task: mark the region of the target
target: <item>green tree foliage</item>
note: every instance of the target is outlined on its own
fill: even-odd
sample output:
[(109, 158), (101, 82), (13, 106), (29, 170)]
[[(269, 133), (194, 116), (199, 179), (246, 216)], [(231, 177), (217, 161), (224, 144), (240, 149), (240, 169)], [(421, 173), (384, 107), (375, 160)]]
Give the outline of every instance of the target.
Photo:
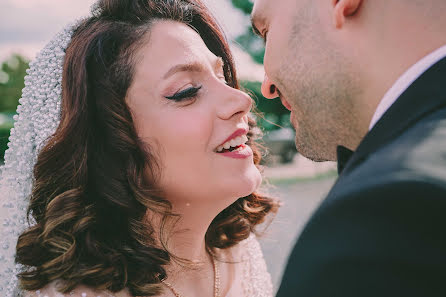
[[(262, 39), (255, 35), (251, 27), (247, 27), (245, 33), (237, 37), (236, 41), (243, 49), (249, 53), (256, 62), (261, 64), (263, 63), (264, 51), (265, 51), (264, 46)], [(250, 0), (231, 0), (234, 7), (242, 11), (246, 15), (250, 15), (253, 8), (253, 2)]]
[(4, 112), (15, 113), (18, 103), (19, 98), (20, 99), (22, 90), (24, 87), (24, 78), (26, 74), (26, 70), (29, 66), (28, 60), (19, 55), (15, 54), (8, 59), (2, 63), (0, 71), (0, 112)]
[(267, 130), (273, 130), (279, 128), (279, 126), (285, 127), (289, 127), (290, 123), (289, 119), (290, 113), (281, 103), (280, 100), (275, 99), (275, 100), (266, 99), (261, 93), (261, 82), (246, 81), (242, 81), (241, 84), (242, 88), (251, 94), (251, 97), (255, 100), (255, 104), (256, 108), (263, 116), (258, 119), (261, 126)]
[(10, 130), (12, 127), (12, 116), (15, 112), (24, 86), (24, 78), (26, 74), (26, 70), (29, 66), (28, 60), (19, 55), (13, 55), (1, 64), (0, 73), (0, 163), (3, 159), (5, 149), (6, 151)]
[(4, 123), (0, 125), (0, 165), (4, 157), (4, 152), (6, 151), (7, 147), (7, 145), (10, 133), (10, 129), (12, 128), (12, 123), (7, 122), (9, 123)]
[(251, 29), (247, 29), (245, 33), (241, 35), (236, 38), (237, 43), (246, 51), (250, 54), (254, 61), (258, 63), (263, 64), (263, 62), (265, 50), (263, 41), (256, 35), (255, 35)]
[(249, 0), (232, 0), (232, 3), (235, 8), (239, 9), (246, 14), (250, 14), (253, 8), (253, 2)]

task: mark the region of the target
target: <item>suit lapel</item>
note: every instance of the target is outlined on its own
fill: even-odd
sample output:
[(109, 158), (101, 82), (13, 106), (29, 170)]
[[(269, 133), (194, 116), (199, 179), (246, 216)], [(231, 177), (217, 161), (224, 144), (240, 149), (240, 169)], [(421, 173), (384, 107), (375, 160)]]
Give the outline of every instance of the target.
[(338, 174), (340, 175), (348, 163), (348, 162), (351, 158), (353, 156), (354, 152), (345, 147), (341, 146), (338, 146), (337, 149), (337, 166)]
[[(346, 163), (343, 156), (341, 162), (346, 165), (337, 168), (345, 174), (357, 166), (366, 159), (368, 155), (377, 150), (384, 144), (393, 139), (419, 120), (429, 114), (443, 107), (446, 107), (446, 58), (444, 58), (430, 68), (413, 83), (397, 100), (388, 110), (361, 142), (356, 151)], [(338, 147), (338, 157), (340, 151)]]

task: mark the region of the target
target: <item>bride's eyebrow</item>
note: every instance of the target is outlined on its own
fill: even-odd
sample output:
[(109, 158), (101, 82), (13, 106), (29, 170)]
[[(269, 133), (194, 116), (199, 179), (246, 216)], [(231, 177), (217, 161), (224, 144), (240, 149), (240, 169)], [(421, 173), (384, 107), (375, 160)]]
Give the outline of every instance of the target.
[[(188, 63), (176, 65), (169, 69), (163, 77), (163, 79), (166, 79), (176, 73), (181, 72), (201, 72), (205, 71), (206, 67), (203, 63), (196, 61)], [(217, 57), (214, 63), (214, 71), (219, 72), (221, 71), (224, 64), (224, 62), (222, 58), (221, 57)]]
[(163, 79), (166, 79), (176, 73), (181, 72), (200, 72), (204, 70), (205, 68), (203, 64), (197, 61), (189, 63), (181, 64), (176, 65), (169, 69), (163, 77)]

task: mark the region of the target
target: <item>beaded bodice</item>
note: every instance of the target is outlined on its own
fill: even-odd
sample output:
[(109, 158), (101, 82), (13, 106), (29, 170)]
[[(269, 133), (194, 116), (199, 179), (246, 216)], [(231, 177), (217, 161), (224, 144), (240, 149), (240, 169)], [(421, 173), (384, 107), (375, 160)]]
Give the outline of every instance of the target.
[[(268, 272), (260, 246), (255, 236), (252, 235), (235, 247), (241, 256), (241, 261), (236, 265), (241, 265), (241, 269), (243, 276), (242, 286), (243, 288), (243, 296), (239, 297), (273, 297), (273, 291), (271, 278)], [(62, 294), (57, 291), (54, 284), (51, 284), (44, 288), (44, 289), (33, 292), (27, 292), (23, 297), (132, 297), (127, 290), (116, 293), (110, 293), (102, 291), (93, 291), (95, 290), (80, 287), (67, 294)]]
[(271, 277), (267, 270), (267, 268), (261, 248), (259, 243), (254, 235), (251, 235), (248, 239), (240, 243), (240, 246), (243, 257), (243, 277), (245, 281), (243, 283), (244, 297), (273, 297), (273, 290)]

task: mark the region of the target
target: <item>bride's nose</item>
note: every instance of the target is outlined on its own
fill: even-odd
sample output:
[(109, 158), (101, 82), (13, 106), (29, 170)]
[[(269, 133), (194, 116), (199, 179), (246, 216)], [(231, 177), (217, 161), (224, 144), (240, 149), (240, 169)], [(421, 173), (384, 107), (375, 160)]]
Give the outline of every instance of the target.
[(236, 116), (241, 117), (245, 116), (252, 108), (252, 99), (249, 95), (242, 91), (231, 87), (227, 86), (219, 108), (217, 108), (219, 118), (226, 120)]
[(263, 84), (262, 82), (261, 91), (263, 96), (268, 99), (273, 99), (279, 97), (277, 90), (277, 87), (271, 82), (266, 74), (265, 73)]

